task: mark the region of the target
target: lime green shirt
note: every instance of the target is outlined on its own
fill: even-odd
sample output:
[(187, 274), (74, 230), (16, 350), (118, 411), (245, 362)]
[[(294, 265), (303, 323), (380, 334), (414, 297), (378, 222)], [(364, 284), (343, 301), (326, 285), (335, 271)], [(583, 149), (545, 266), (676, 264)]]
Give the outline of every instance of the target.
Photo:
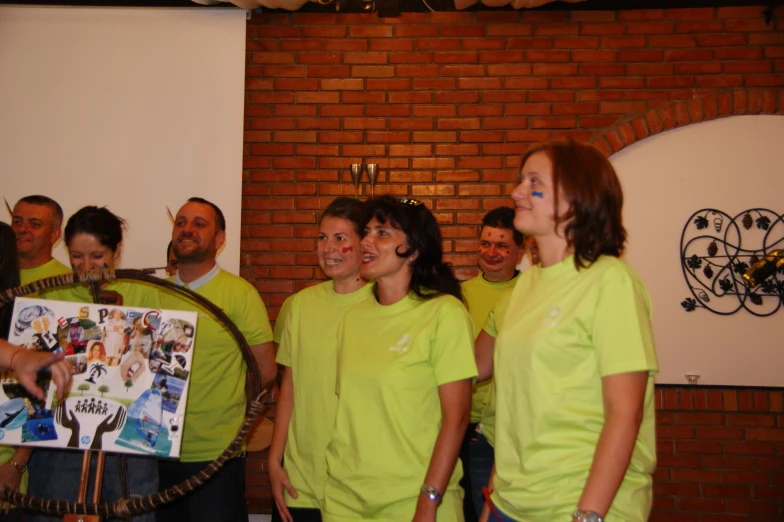
[[(120, 280), (109, 283), (104, 289), (117, 292), (123, 296), (122, 306), (155, 309), (161, 309), (161, 304), (158, 287), (146, 282), (127, 280)], [(41, 293), (40, 298), (54, 300), (82, 303), (92, 303), (93, 299), (87, 287), (80, 283), (46, 290)]]
[(549, 522), (569, 519), (580, 498), (588, 477), (597, 444), (604, 425), (602, 378), (613, 374), (646, 371), (650, 374), (644, 401), (644, 415), (627, 472), (605, 519), (609, 521), (643, 522), (648, 520), (652, 498), (652, 474), (656, 461), (653, 377), (658, 369), (653, 341), (649, 296), (639, 278), (629, 266), (617, 258), (602, 256), (591, 267), (577, 271), (572, 257), (545, 269), (533, 267), (522, 276), (510, 299), (506, 316), (496, 342), (494, 357), (497, 408), (495, 443), (496, 474), (492, 501), (511, 518), (528, 522)]
[[(342, 522), (371, 519), (382, 522), (411, 521), (442, 422), (438, 386), (473, 377), (477, 374), (473, 353), (473, 335), (470, 318), (463, 304), (452, 296), (441, 296), (422, 301), (411, 294), (394, 304), (383, 307), (374, 299), (365, 300), (346, 313), (338, 334), (338, 363), (337, 390), (339, 398), (333, 435), (326, 454), (328, 472), (322, 516), (325, 522)], [(463, 474), (458, 461), (437, 516), (439, 522), (462, 520), (462, 497), (457, 483)]]
[[(38, 280), (71, 272), (71, 269), (54, 258), (39, 267), (29, 269), (20, 269), (20, 284), (25, 285)], [(38, 296), (38, 292), (34, 292), (24, 296), (27, 297), (33, 298)]]
[[(245, 390), (246, 365), (241, 352), (229, 331), (210, 314), (184, 297), (170, 292), (161, 292), (162, 309), (194, 311), (198, 312), (193, 360), (193, 370), (190, 381), (180, 461), (189, 462), (212, 461), (232, 442), (244, 418), (246, 405)], [(264, 304), (255, 288), (242, 278), (220, 269), (212, 278), (194, 291), (222, 309), (237, 326), (251, 346), (272, 341), (272, 331)]]
[[(498, 337), (498, 331), (500, 331), (510, 298), (512, 294), (512, 290), (507, 290), (498, 301), (493, 309), (489, 314), (483, 329), (487, 334), (494, 338)], [(487, 403), (482, 413), (479, 430), (491, 446), (494, 446), (495, 420), (495, 409), (496, 405), (494, 387), (491, 386), (487, 395)]]
[(288, 430), (288, 436), (284, 457), (284, 465), (291, 483), (299, 494), (296, 500), (285, 493), (287, 506), (301, 508), (320, 508), (324, 493), (324, 486), (327, 476), (325, 451), (332, 435), (338, 402), (335, 387), (337, 367), (337, 346), (338, 328), (347, 310), (358, 303), (372, 298), (372, 285), (367, 285), (350, 294), (337, 294), (331, 280), (298, 292), (286, 300), (276, 323), (275, 333), (279, 344), (277, 363), (291, 368), (294, 392), (293, 409)]
[[(481, 273), (475, 277), (461, 284), (463, 295), (473, 322), (475, 337), (479, 334), (490, 312), (500, 297), (507, 291), (514, 287), (520, 274), (518, 273), (510, 280), (498, 283), (487, 281)], [(476, 383), (473, 388), (472, 395), (471, 415), (470, 423), (479, 423), (488, 402), (492, 382), (492, 378), (480, 383)]]

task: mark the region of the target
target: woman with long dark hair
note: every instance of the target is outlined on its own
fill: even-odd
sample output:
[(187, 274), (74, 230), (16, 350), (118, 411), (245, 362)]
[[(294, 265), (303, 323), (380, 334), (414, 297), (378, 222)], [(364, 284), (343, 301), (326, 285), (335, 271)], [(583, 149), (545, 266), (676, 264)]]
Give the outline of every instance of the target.
[(362, 277), (374, 281), (374, 299), (364, 301), (347, 312), (338, 332), (338, 404), (334, 432), (327, 451), (327, 477), (322, 516), (326, 522), (339, 522), (363, 519), (386, 521), (462, 521), (462, 492), (457, 484), (463, 474), (457, 459), (462, 437), (469, 419), (472, 377), (476, 376), (471, 319), (461, 300), (460, 285), (442, 259), (442, 240), (438, 224), (430, 211), (420, 201), (387, 197), (369, 199), (362, 207)]
[(372, 298), (371, 287), (360, 275), (362, 256), (360, 248), (360, 218), (362, 203), (355, 198), (339, 197), (329, 204), (319, 220), (319, 234), (316, 242), (319, 266), (329, 280), (301, 291), (286, 300), (276, 321), (275, 339), (278, 344), (277, 361), (284, 368), (277, 404), (273, 436), (268, 458), (271, 487), (276, 509), (272, 519), (287, 522), (316, 522), (321, 520), (320, 511), (327, 476), (325, 454), (334, 427), (337, 398), (334, 393), (336, 376), (338, 327), (347, 310), (360, 302)]
[(477, 350), (481, 377), (493, 372), (496, 394), (496, 435), (495, 474), (490, 483), (492, 505), (486, 505), (481, 520), (547, 522), (572, 519), (581, 522), (621, 521), (647, 522), (652, 502), (652, 474), (656, 460), (653, 389), (657, 364), (651, 325), (651, 308), (648, 294), (638, 275), (619, 258), (623, 251), (626, 235), (622, 222), (623, 197), (620, 182), (610, 162), (593, 146), (560, 140), (532, 147), (523, 155), (519, 185), (513, 191), (516, 209), (515, 228), (536, 241), (541, 263), (522, 274), (503, 312), (493, 312), (502, 323), (496, 336), (493, 363), (484, 368), (478, 341)]
[[(71, 375), (70, 365), (62, 360), (62, 355), (27, 350), (11, 344), (6, 341), (12, 317), (13, 305), (9, 304), (0, 309), (0, 368), (13, 370), (22, 384), (35, 395), (41, 398), (44, 394), (35, 384), (38, 369), (49, 364), (55, 363), (51, 370), (60, 399), (68, 386)], [(29, 447), (22, 446), (18, 447), (0, 446), (0, 484), (14, 490), (26, 492), (28, 479), (26, 468), (31, 452)], [(0, 222), (0, 291), (16, 288), (20, 283), (20, 274), (18, 265), (15, 233), (8, 224)], [(22, 509), (11, 509), (10, 504), (6, 503), (0, 507), (0, 512), (5, 514), (4, 520), (12, 521), (23, 520)]]

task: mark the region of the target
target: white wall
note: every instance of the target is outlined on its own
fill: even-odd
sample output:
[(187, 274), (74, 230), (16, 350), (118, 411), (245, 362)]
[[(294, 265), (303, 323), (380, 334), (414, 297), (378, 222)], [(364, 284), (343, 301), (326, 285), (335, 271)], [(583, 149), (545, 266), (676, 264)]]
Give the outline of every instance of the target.
[[(41, 193), (50, 196), (61, 204), (67, 217), (86, 204), (104, 205), (129, 222), (121, 267), (162, 267), (172, 227), (166, 209), (167, 205), (174, 214), (189, 196), (203, 196), (220, 206), (228, 218), (227, 243), (220, 257), (221, 266), (237, 274), (239, 267), (239, 253), (244, 101), (245, 14), (243, 10), (38, 8), (0, 7), (0, 194), (12, 205), (22, 196)], [(61, 243), (54, 255), (67, 263), (67, 255)], [(4, 208), (0, 211), (3, 221), (10, 221)]]
[(731, 316), (721, 316), (700, 308), (688, 314), (679, 304), (685, 297), (692, 297), (683, 275), (680, 263), (680, 241), (683, 228), (692, 213), (703, 208), (717, 208), (733, 216), (746, 209), (761, 207), (784, 213), (784, 179), (780, 154), (784, 143), (784, 116), (741, 116), (690, 125), (647, 138), (610, 157), (624, 185), (625, 204), (624, 217), (629, 236), (626, 260), (638, 271), (645, 282), (653, 301), (654, 327), (661, 371), (657, 382), (686, 384), (685, 373), (701, 374), (699, 384), (763, 386), (784, 386), (784, 309), (767, 318), (755, 317), (743, 309)]

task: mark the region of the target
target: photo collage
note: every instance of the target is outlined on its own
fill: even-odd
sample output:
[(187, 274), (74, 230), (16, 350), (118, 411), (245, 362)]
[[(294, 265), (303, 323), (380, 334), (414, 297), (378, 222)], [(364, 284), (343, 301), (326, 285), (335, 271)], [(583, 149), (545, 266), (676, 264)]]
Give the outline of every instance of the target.
[(49, 375), (42, 371), (37, 382), (46, 394), (45, 402), (34, 398), (23, 389), (12, 372), (0, 372), (0, 445), (25, 445), (151, 455), (162, 458), (175, 458), (179, 456), (196, 331), (197, 314), (193, 312), (150, 310), (111, 305), (74, 303), (39, 299), (17, 298), (15, 305), (9, 341), (31, 349), (62, 353), (74, 372), (73, 380), (64, 400), (57, 401)]

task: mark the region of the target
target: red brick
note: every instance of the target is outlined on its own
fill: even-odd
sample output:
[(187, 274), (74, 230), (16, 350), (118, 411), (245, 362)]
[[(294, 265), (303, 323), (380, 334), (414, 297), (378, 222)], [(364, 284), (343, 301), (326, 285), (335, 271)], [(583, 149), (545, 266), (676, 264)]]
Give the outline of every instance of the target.
[(514, 63), (516, 64), (523, 61), (523, 51), (494, 51), (492, 52), (485, 52), (479, 53), (479, 63), (489, 63), (493, 64), (502, 63)]
[(618, 35), (625, 34), (626, 28), (621, 24), (584, 24), (580, 26), (580, 35)]
[(684, 498), (679, 500), (678, 505), (678, 509), (684, 511), (697, 511), (709, 513), (720, 512), (724, 512), (726, 508), (724, 500), (718, 499), (692, 498)]
[(753, 471), (721, 471), (722, 478), (722, 482), (734, 484), (770, 484), (770, 473)]
[(486, 33), (488, 37), (499, 36), (526, 36), (531, 35), (533, 30), (531, 24), (514, 23), (516, 24), (490, 25), (486, 26)]
[(674, 72), (679, 75), (692, 75), (709, 74), (722, 73), (722, 62), (712, 61), (710, 62), (684, 62), (675, 64)]
[(727, 20), (725, 23), (725, 30), (728, 32), (763, 32), (771, 29), (771, 26), (766, 23), (763, 17), (757, 19), (735, 20)]
[(566, 37), (555, 38), (553, 42), (553, 46), (558, 49), (570, 49), (574, 50), (583, 49), (590, 49), (595, 50), (599, 45), (599, 38), (583, 36), (568, 36)]
[(618, 54), (616, 51), (604, 50), (595, 50), (591, 51), (572, 51), (572, 60), (575, 62), (591, 62), (596, 63), (605, 62), (614, 62), (618, 61)]
[(637, 36), (635, 37), (610, 37), (602, 38), (601, 43), (602, 48), (622, 49), (637, 48), (642, 48), (646, 47), (648, 43), (646, 37)]
[(510, 38), (508, 41), (508, 49), (512, 50), (517, 49), (544, 49), (553, 48), (554, 44), (553, 39), (547, 38), (534, 37), (532, 38)]
[(718, 60), (757, 60), (762, 58), (763, 50), (762, 48), (752, 47), (735, 47), (731, 48), (719, 48), (714, 51), (714, 58)]
[(626, 74), (626, 66), (623, 64), (581, 64), (579, 67), (580, 75), (599, 76), (618, 76)]
[[(507, 48), (507, 43), (505, 39), (497, 38), (487, 38), (475, 39), (470, 38), (462, 40), (462, 48), (466, 50), (502, 50)], [(481, 60), (481, 54), (480, 56), (480, 62)]]
[(664, 60), (665, 54), (664, 50), (621, 50), (618, 54), (619, 61), (624, 62), (660, 62)]
[(672, 34), (674, 24), (671, 22), (634, 22), (627, 24), (627, 34), (631, 35), (654, 34)]
[[(363, 51), (368, 49), (368, 41), (364, 40), (350, 40), (342, 38), (340, 39), (326, 39), (319, 40), (323, 43), (325, 51)], [(374, 48), (374, 50), (392, 50), (390, 49), (382, 49)], [(406, 40), (398, 40), (397, 43), (402, 43)], [(372, 43), (379, 43), (375, 39)], [(281, 42), (281, 48), (283, 48), (283, 42)], [(412, 49), (404, 49), (408, 51)]]
[(673, 469), (671, 472), (671, 477), (673, 481), (678, 482), (718, 483), (720, 483), (721, 479), (720, 471), (710, 470), (684, 469)]
[(309, 65), (307, 68), (307, 76), (310, 78), (337, 78), (349, 76), (351, 67), (347, 66), (334, 66), (326, 65), (322, 66), (318, 65)]
[(534, 50), (525, 52), (525, 61), (530, 62), (566, 62), (570, 61), (570, 55), (569, 51), (549, 50)]
[(664, 19), (664, 9), (636, 9), (634, 10), (624, 10), (618, 12), (618, 21), (638, 21), (643, 20), (647, 21), (654, 20), (660, 20)]
[(538, 63), (533, 65), (533, 74), (536, 76), (576, 76), (578, 71), (578, 66), (574, 64), (540, 64)]
[(657, 48), (692, 48), (696, 46), (696, 38), (693, 36), (677, 35), (673, 35), (660, 36), (651, 36), (649, 40), (650, 47)]
[(653, 491), (655, 496), (666, 495), (672, 495), (680, 497), (694, 497), (700, 495), (700, 485), (691, 483), (677, 483), (677, 484), (662, 482), (654, 482), (653, 487)]
[(771, 442), (760, 442), (738, 441), (727, 441), (725, 444), (726, 450), (728, 454), (761, 455), (774, 455), (776, 451), (775, 443)]
[(723, 22), (711, 21), (700, 21), (696, 22), (678, 22), (675, 27), (675, 33), (687, 33), (695, 34), (704, 33), (719, 33), (723, 32)]

